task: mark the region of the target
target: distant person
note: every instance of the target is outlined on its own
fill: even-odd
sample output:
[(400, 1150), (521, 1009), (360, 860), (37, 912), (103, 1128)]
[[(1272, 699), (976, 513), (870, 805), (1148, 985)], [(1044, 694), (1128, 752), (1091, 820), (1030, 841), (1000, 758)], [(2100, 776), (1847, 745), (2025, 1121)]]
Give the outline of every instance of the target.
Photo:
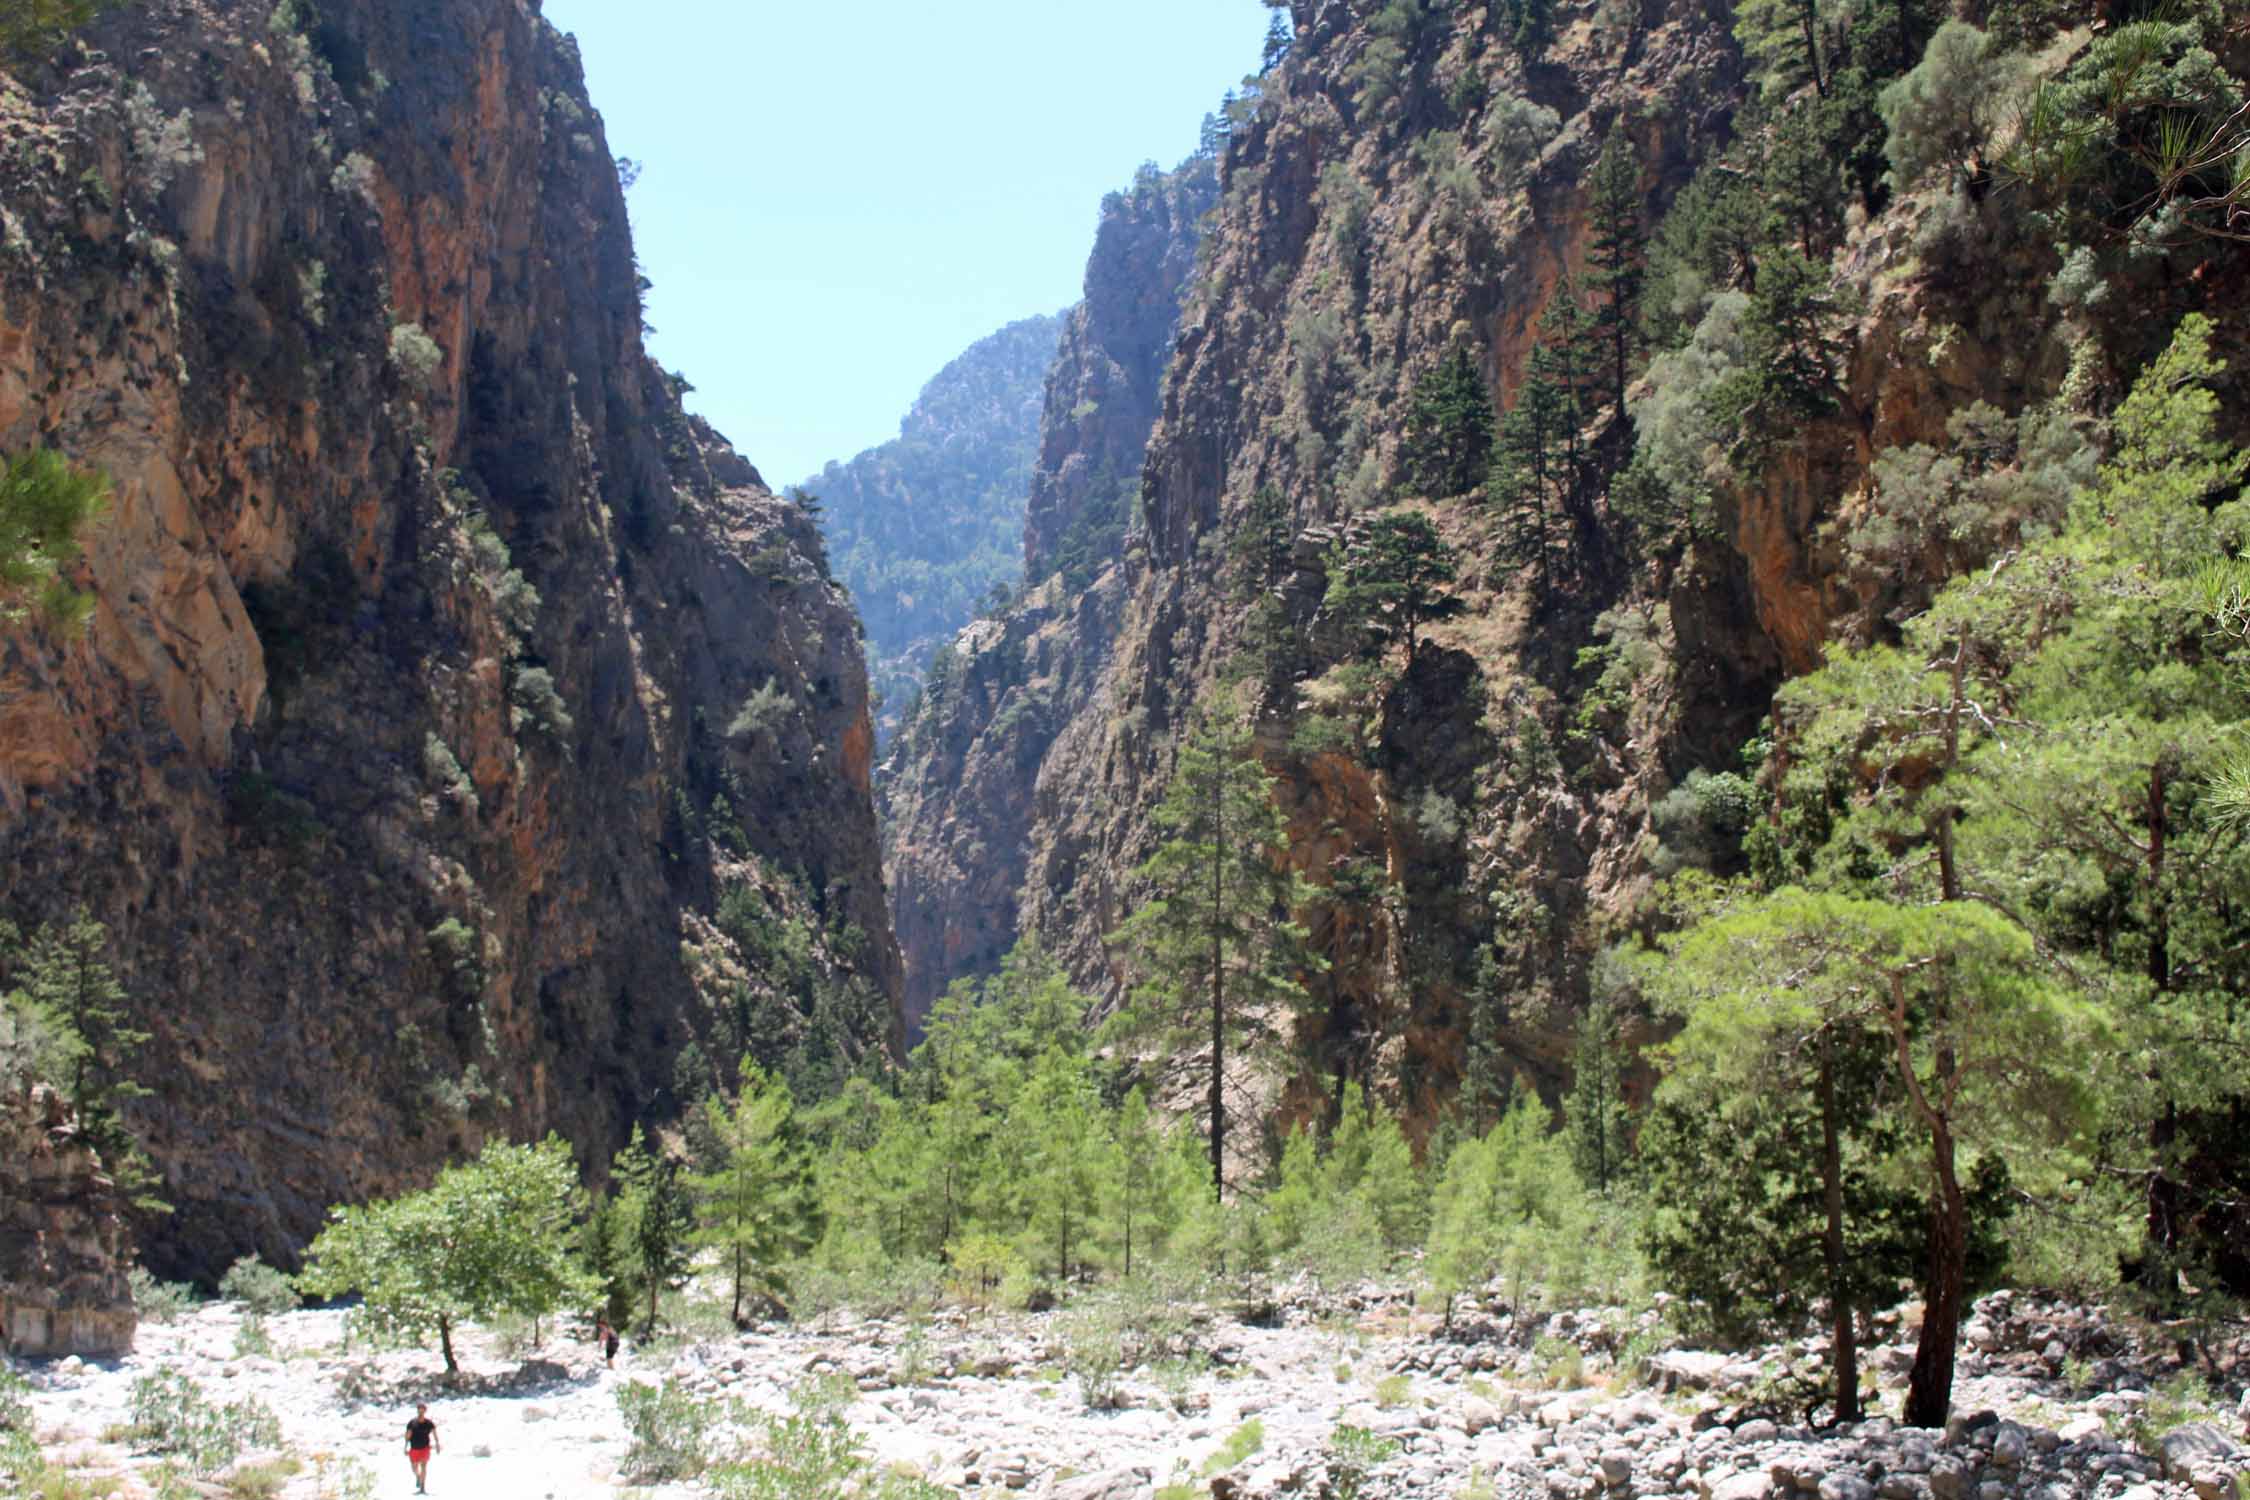
[(615, 1355), (619, 1347), (619, 1336), (604, 1315), (598, 1315), (595, 1333), (596, 1341), (602, 1349), (606, 1367), (613, 1367)]
[(415, 1478), (417, 1495), (426, 1493), (427, 1468), (432, 1453), (440, 1449), (436, 1438), (437, 1424), (429, 1418), (426, 1403), (418, 1403), (416, 1416), (406, 1426), (406, 1449)]

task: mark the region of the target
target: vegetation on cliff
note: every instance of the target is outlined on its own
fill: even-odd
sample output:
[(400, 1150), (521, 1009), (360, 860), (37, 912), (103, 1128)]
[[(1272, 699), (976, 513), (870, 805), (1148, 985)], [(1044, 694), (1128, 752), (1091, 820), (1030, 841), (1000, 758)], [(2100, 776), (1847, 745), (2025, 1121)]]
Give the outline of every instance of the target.
[(1061, 329), (1060, 318), (1043, 316), (1023, 319), (976, 343), (932, 378), (900, 425), (900, 436), (806, 480), (802, 489), (817, 494), (838, 576), (851, 592), (866, 632), (871, 682), (884, 707), (878, 719), (879, 736), (887, 741), (920, 689), (932, 652), (977, 613), (1006, 597), (1021, 574), (1023, 522), (1036, 447), (1041, 393)]

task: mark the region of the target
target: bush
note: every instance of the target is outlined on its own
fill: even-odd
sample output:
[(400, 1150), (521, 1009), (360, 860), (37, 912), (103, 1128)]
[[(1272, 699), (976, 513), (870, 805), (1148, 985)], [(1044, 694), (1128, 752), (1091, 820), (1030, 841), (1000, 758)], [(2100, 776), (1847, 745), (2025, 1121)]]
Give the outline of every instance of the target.
[(1505, 94), (1493, 102), (1485, 117), (1484, 130), (1502, 188), (1520, 187), (1531, 166), (1560, 129), (1560, 117), (1555, 110), (1513, 94)]
[(630, 1443), (621, 1470), (636, 1481), (657, 1482), (695, 1478), (711, 1465), (713, 1432), (727, 1413), (722, 1401), (695, 1397), (676, 1377), (667, 1376), (661, 1388), (632, 1380), (618, 1391), (616, 1400)]
[(141, 1377), (130, 1390), (127, 1429), (130, 1439), (153, 1453), (178, 1456), (198, 1473), (209, 1474), (230, 1465), (245, 1451), (277, 1447), (281, 1440), (280, 1420), (272, 1410), (254, 1398), (224, 1406), (212, 1402), (192, 1379), (174, 1370)]
[(1379, 1437), (1367, 1429), (1344, 1424), (1337, 1427), (1326, 1444), (1330, 1491), (1335, 1500), (1355, 1500), (1362, 1492), (1373, 1470), (1397, 1454), (1398, 1446), (1395, 1441)]
[(474, 783), (443, 738), (432, 731), (426, 735), (423, 761), (425, 777), (438, 792), (454, 801), (466, 814), (475, 815), (480, 809), (480, 801)]
[(1207, 1478), (1222, 1474), (1238, 1466), (1263, 1448), (1265, 1436), (1262, 1420), (1254, 1417), (1234, 1430), (1204, 1462), (1200, 1471)]
[(389, 355), (394, 366), (415, 386), (424, 390), (430, 389), (443, 363), (444, 354), (434, 339), (416, 323), (394, 324), (389, 337)]
[(0, 6), (0, 55), (9, 60), (34, 60), (49, 53), (77, 28), (90, 20), (100, 6), (101, 0), (8, 0)]
[(849, 1385), (840, 1390), (818, 1381), (796, 1391), (791, 1413), (757, 1415), (752, 1421), (759, 1453), (719, 1467), (709, 1476), (712, 1489), (725, 1500), (944, 1500), (951, 1493), (917, 1478), (877, 1471), (868, 1460), (862, 1442), (842, 1418), (842, 1407), (849, 1398)]
[(28, 1382), (12, 1369), (0, 1366), (0, 1435), (17, 1433), (28, 1434), (31, 1430), (31, 1413), (26, 1394), (29, 1389)]
[(137, 1316), (144, 1321), (167, 1325), (195, 1307), (198, 1301), (193, 1287), (185, 1283), (159, 1281), (143, 1268), (135, 1266), (129, 1270), (128, 1277)]
[(1685, 866), (1729, 874), (1740, 862), (1741, 838), (1751, 825), (1758, 811), (1756, 787), (1738, 773), (1711, 773), (1698, 769), (1651, 807), (1650, 821), (1663, 846), (1655, 864), (1659, 874), (1670, 874)]
[(1964, 22), (1948, 20), (1933, 34), (1922, 61), (1908, 74), (1882, 89), (1877, 106), (1889, 130), (1888, 151), (1895, 186), (1908, 190), (1948, 169), (1957, 181), (1971, 173), (2002, 122), (2011, 117), (2021, 99), (2022, 61), (2001, 51), (1984, 32)]
[(514, 672), (511, 684), (511, 726), (519, 731), (527, 726), (537, 730), (559, 744), (566, 743), (574, 728), (574, 721), (556, 687), (551, 673), (546, 667), (519, 665)]
[(727, 728), (730, 740), (773, 734), (794, 712), (795, 704), (791, 694), (779, 686), (776, 679), (769, 675), (763, 685), (748, 695)]
[(221, 1299), (242, 1303), (253, 1315), (272, 1315), (295, 1310), (299, 1305), (299, 1295), (286, 1275), (253, 1255), (235, 1260), (218, 1284)]
[(303, 1469), (301, 1462), (293, 1457), (281, 1457), (261, 1464), (237, 1467), (226, 1479), (226, 1491), (233, 1500), (273, 1500), (280, 1495), (290, 1479)]
[(1126, 1364), (1126, 1343), (1123, 1329), (1114, 1311), (1105, 1310), (1080, 1310), (1064, 1326), (1065, 1370), (1077, 1381), (1083, 1401), (1090, 1409), (1112, 1410), (1126, 1404), (1121, 1381)]
[(31, 609), (60, 629), (71, 632), (82, 626), (95, 604), (92, 596), (74, 591), (63, 577), (63, 569), (79, 555), (79, 532), (106, 512), (110, 494), (108, 480), (99, 473), (74, 469), (58, 452), (34, 448), (0, 463), (0, 626), (15, 622)]
[(236, 1358), (271, 1358), (274, 1353), (274, 1347), (264, 1314), (252, 1309), (242, 1320), (238, 1327), (234, 1352)]

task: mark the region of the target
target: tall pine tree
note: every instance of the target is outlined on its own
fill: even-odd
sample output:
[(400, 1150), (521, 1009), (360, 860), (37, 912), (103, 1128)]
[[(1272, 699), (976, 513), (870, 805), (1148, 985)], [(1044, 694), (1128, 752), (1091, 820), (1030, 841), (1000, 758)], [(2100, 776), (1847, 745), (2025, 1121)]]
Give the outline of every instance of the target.
[(1230, 1088), (1243, 1062), (1274, 1058), (1285, 1050), (1295, 1009), (1305, 999), (1301, 974), (1323, 967), (1291, 913), (1311, 899), (1308, 883), (1281, 863), (1287, 820), (1273, 799), (1273, 778), (1256, 756), (1249, 725), (1213, 716), (1188, 739), (1154, 818), (1165, 839), (1136, 873), (1153, 896), (1119, 927), (1118, 937), (1143, 977), (1119, 1026), (1129, 1036), (1162, 1036), (1178, 1056), (1208, 1049), (1195, 1063), (1205, 1074), (1205, 1108), (1214, 1199), (1224, 1193)]

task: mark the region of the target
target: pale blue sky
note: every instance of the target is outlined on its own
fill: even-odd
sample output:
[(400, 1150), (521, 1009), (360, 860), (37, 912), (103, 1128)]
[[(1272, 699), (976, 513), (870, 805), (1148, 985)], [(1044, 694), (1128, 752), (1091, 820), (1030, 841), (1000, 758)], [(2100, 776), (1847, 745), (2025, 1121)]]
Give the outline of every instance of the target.
[(714, 422), (777, 488), (889, 438), (923, 382), (970, 343), (1012, 320), (1076, 302), (1102, 194), (1125, 186), (1144, 159), (1171, 166), (1194, 148), (1203, 114), (1257, 65), (1270, 12), (1257, 0), (857, 0), (545, 0), (547, 18), (579, 39), (591, 93), (614, 151), (644, 164), (629, 200), (641, 263), (655, 286), (648, 303), (654, 356), (697, 386), (688, 404)]

